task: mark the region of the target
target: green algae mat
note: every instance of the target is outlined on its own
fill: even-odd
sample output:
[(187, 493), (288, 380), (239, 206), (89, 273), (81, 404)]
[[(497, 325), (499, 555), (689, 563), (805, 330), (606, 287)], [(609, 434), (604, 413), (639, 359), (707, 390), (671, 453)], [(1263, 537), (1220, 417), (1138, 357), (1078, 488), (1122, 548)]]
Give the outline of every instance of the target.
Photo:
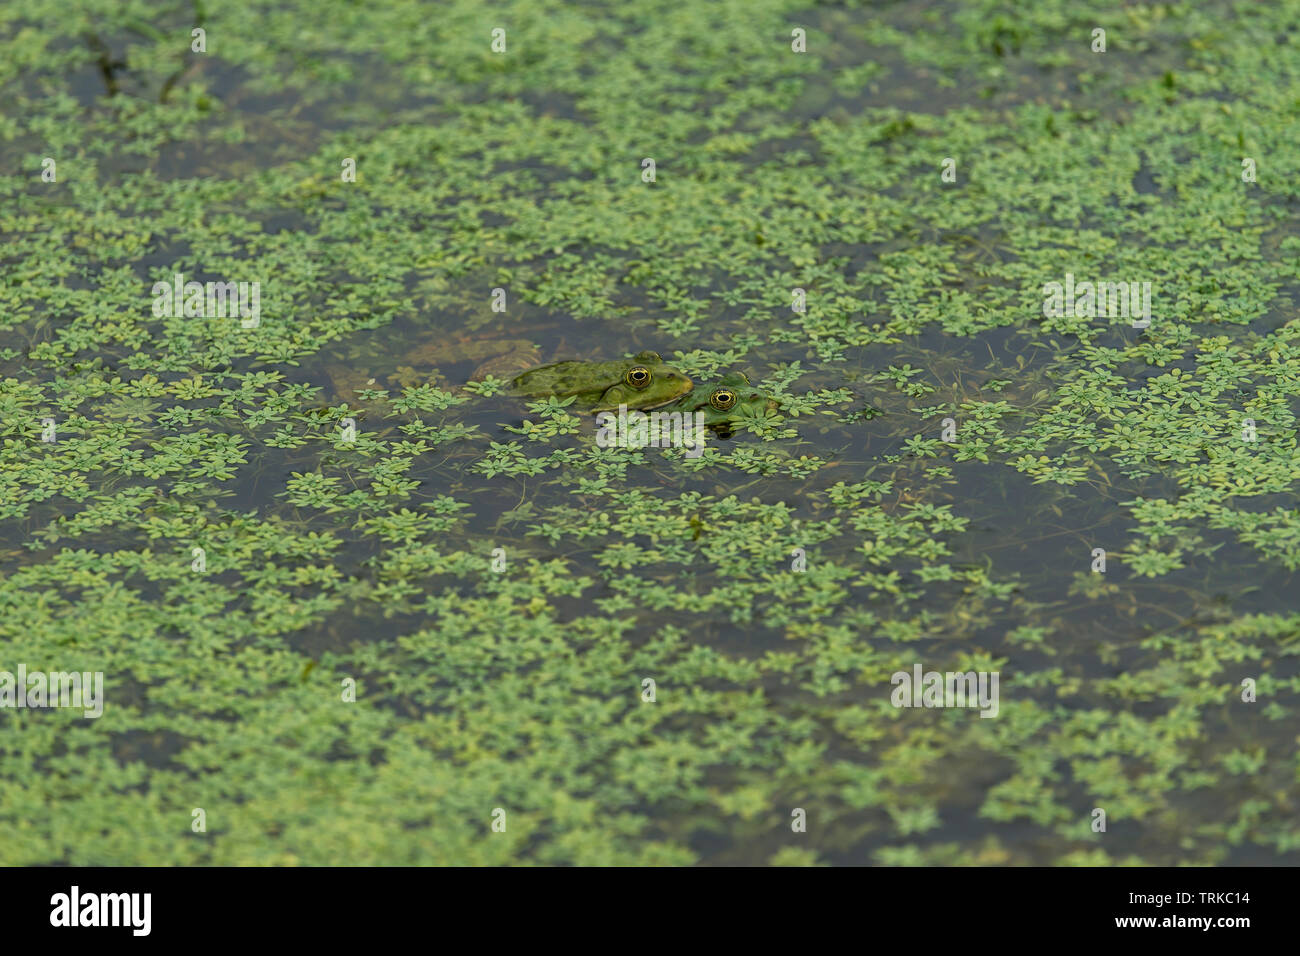
[[(1300, 862), (1300, 453), (1300, 143), (1300, 2), (1079, 3), (1072, 0), (589, 2), (201, 2), (8, 0), (0, 15), (0, 863), (96, 865), (1293, 865)], [(678, 373), (709, 400), (718, 381), (743, 392), (726, 424), (681, 441), (613, 441), (572, 395), (517, 395), (517, 371), (569, 359), (593, 363), (582, 387), (627, 396)]]

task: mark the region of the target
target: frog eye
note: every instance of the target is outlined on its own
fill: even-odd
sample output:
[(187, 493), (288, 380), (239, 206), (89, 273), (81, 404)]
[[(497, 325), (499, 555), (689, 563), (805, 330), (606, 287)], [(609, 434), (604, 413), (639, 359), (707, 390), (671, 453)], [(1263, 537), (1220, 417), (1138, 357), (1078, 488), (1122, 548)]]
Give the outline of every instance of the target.
[(636, 389), (643, 389), (651, 383), (652, 379), (652, 373), (645, 366), (634, 366), (626, 371), (624, 378), (625, 382), (630, 386)]
[(737, 401), (737, 396), (735, 392), (726, 388), (717, 388), (711, 394), (709, 400), (710, 404), (713, 408), (721, 411), (725, 411), (733, 407)]

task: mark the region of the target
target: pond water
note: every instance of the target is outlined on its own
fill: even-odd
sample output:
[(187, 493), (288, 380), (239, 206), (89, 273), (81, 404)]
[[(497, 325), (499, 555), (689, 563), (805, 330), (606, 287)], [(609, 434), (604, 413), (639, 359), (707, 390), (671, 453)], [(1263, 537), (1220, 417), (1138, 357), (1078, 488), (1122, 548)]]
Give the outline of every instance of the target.
[[(1300, 338), (1295, 123), (1296, 3), (1121, 7), (1050, 0), (911, 3), (474, 3), (354, 5), (295, 1), (136, 13), (90, 5), (55, 23), (21, 0), (0, 13), (0, 230), (4, 243), (0, 319), (0, 862), (51, 864), (1277, 865), (1298, 862), (1297, 785)], [(701, 384), (743, 371), (780, 409), (707, 436), (704, 450), (599, 447), (596, 421), (577, 407), (518, 399), (505, 387), (516, 370), (558, 360), (619, 360), (646, 350)], [(261, 316), (157, 314), (152, 287), (182, 281), (258, 283)], [(1047, 285), (1151, 282), (1151, 321), (1044, 310)], [(103, 712), (21, 705), (4, 677), (24, 670), (103, 674)], [(904, 676), (940, 674), (939, 706), (898, 706)], [(997, 695), (991, 708), (944, 693), (964, 674)]]

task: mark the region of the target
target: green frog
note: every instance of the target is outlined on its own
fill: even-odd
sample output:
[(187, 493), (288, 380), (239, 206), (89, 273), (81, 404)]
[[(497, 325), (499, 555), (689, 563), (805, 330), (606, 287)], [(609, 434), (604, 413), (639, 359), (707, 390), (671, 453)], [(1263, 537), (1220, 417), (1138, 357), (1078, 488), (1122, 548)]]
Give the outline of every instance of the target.
[(631, 358), (605, 362), (565, 361), (547, 364), (520, 374), (511, 381), (510, 394), (527, 398), (576, 397), (575, 406), (593, 412), (616, 411), (621, 403), (631, 409), (646, 410), (661, 407), (691, 393), (693, 384), (689, 377), (664, 362), (657, 352), (643, 350)]
[(725, 375), (714, 383), (695, 386), (689, 393), (661, 410), (672, 412), (703, 412), (705, 426), (720, 432), (727, 432), (741, 417), (766, 416), (769, 411), (776, 411), (778, 407), (776, 400), (751, 384), (744, 373), (735, 372)]

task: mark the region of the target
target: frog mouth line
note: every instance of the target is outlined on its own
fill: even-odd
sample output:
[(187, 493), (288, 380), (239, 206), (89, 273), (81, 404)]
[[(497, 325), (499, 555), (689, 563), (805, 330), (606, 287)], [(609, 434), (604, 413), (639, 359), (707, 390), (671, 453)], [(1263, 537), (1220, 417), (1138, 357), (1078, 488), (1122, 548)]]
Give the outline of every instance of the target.
[[(645, 411), (657, 409), (673, 403), (690, 393), (694, 386), (688, 378), (686, 388), (678, 394), (667, 397), (653, 404), (636, 404), (635, 410)], [(592, 407), (591, 412), (595, 414), (604, 411), (617, 411), (620, 404), (628, 405), (629, 411), (633, 410), (631, 403), (625, 400), (611, 405), (606, 399), (610, 391), (622, 386), (616, 385), (606, 390), (602, 395), (600, 403)]]
[[(678, 396), (648, 405), (644, 405), (628, 406), (628, 411), (646, 411), (658, 409), (676, 402), (682, 396)], [(602, 404), (591, 409), (593, 414), (601, 412), (617, 412), (619, 405), (606, 405)], [(618, 404), (627, 405), (629, 404), (625, 401)]]

